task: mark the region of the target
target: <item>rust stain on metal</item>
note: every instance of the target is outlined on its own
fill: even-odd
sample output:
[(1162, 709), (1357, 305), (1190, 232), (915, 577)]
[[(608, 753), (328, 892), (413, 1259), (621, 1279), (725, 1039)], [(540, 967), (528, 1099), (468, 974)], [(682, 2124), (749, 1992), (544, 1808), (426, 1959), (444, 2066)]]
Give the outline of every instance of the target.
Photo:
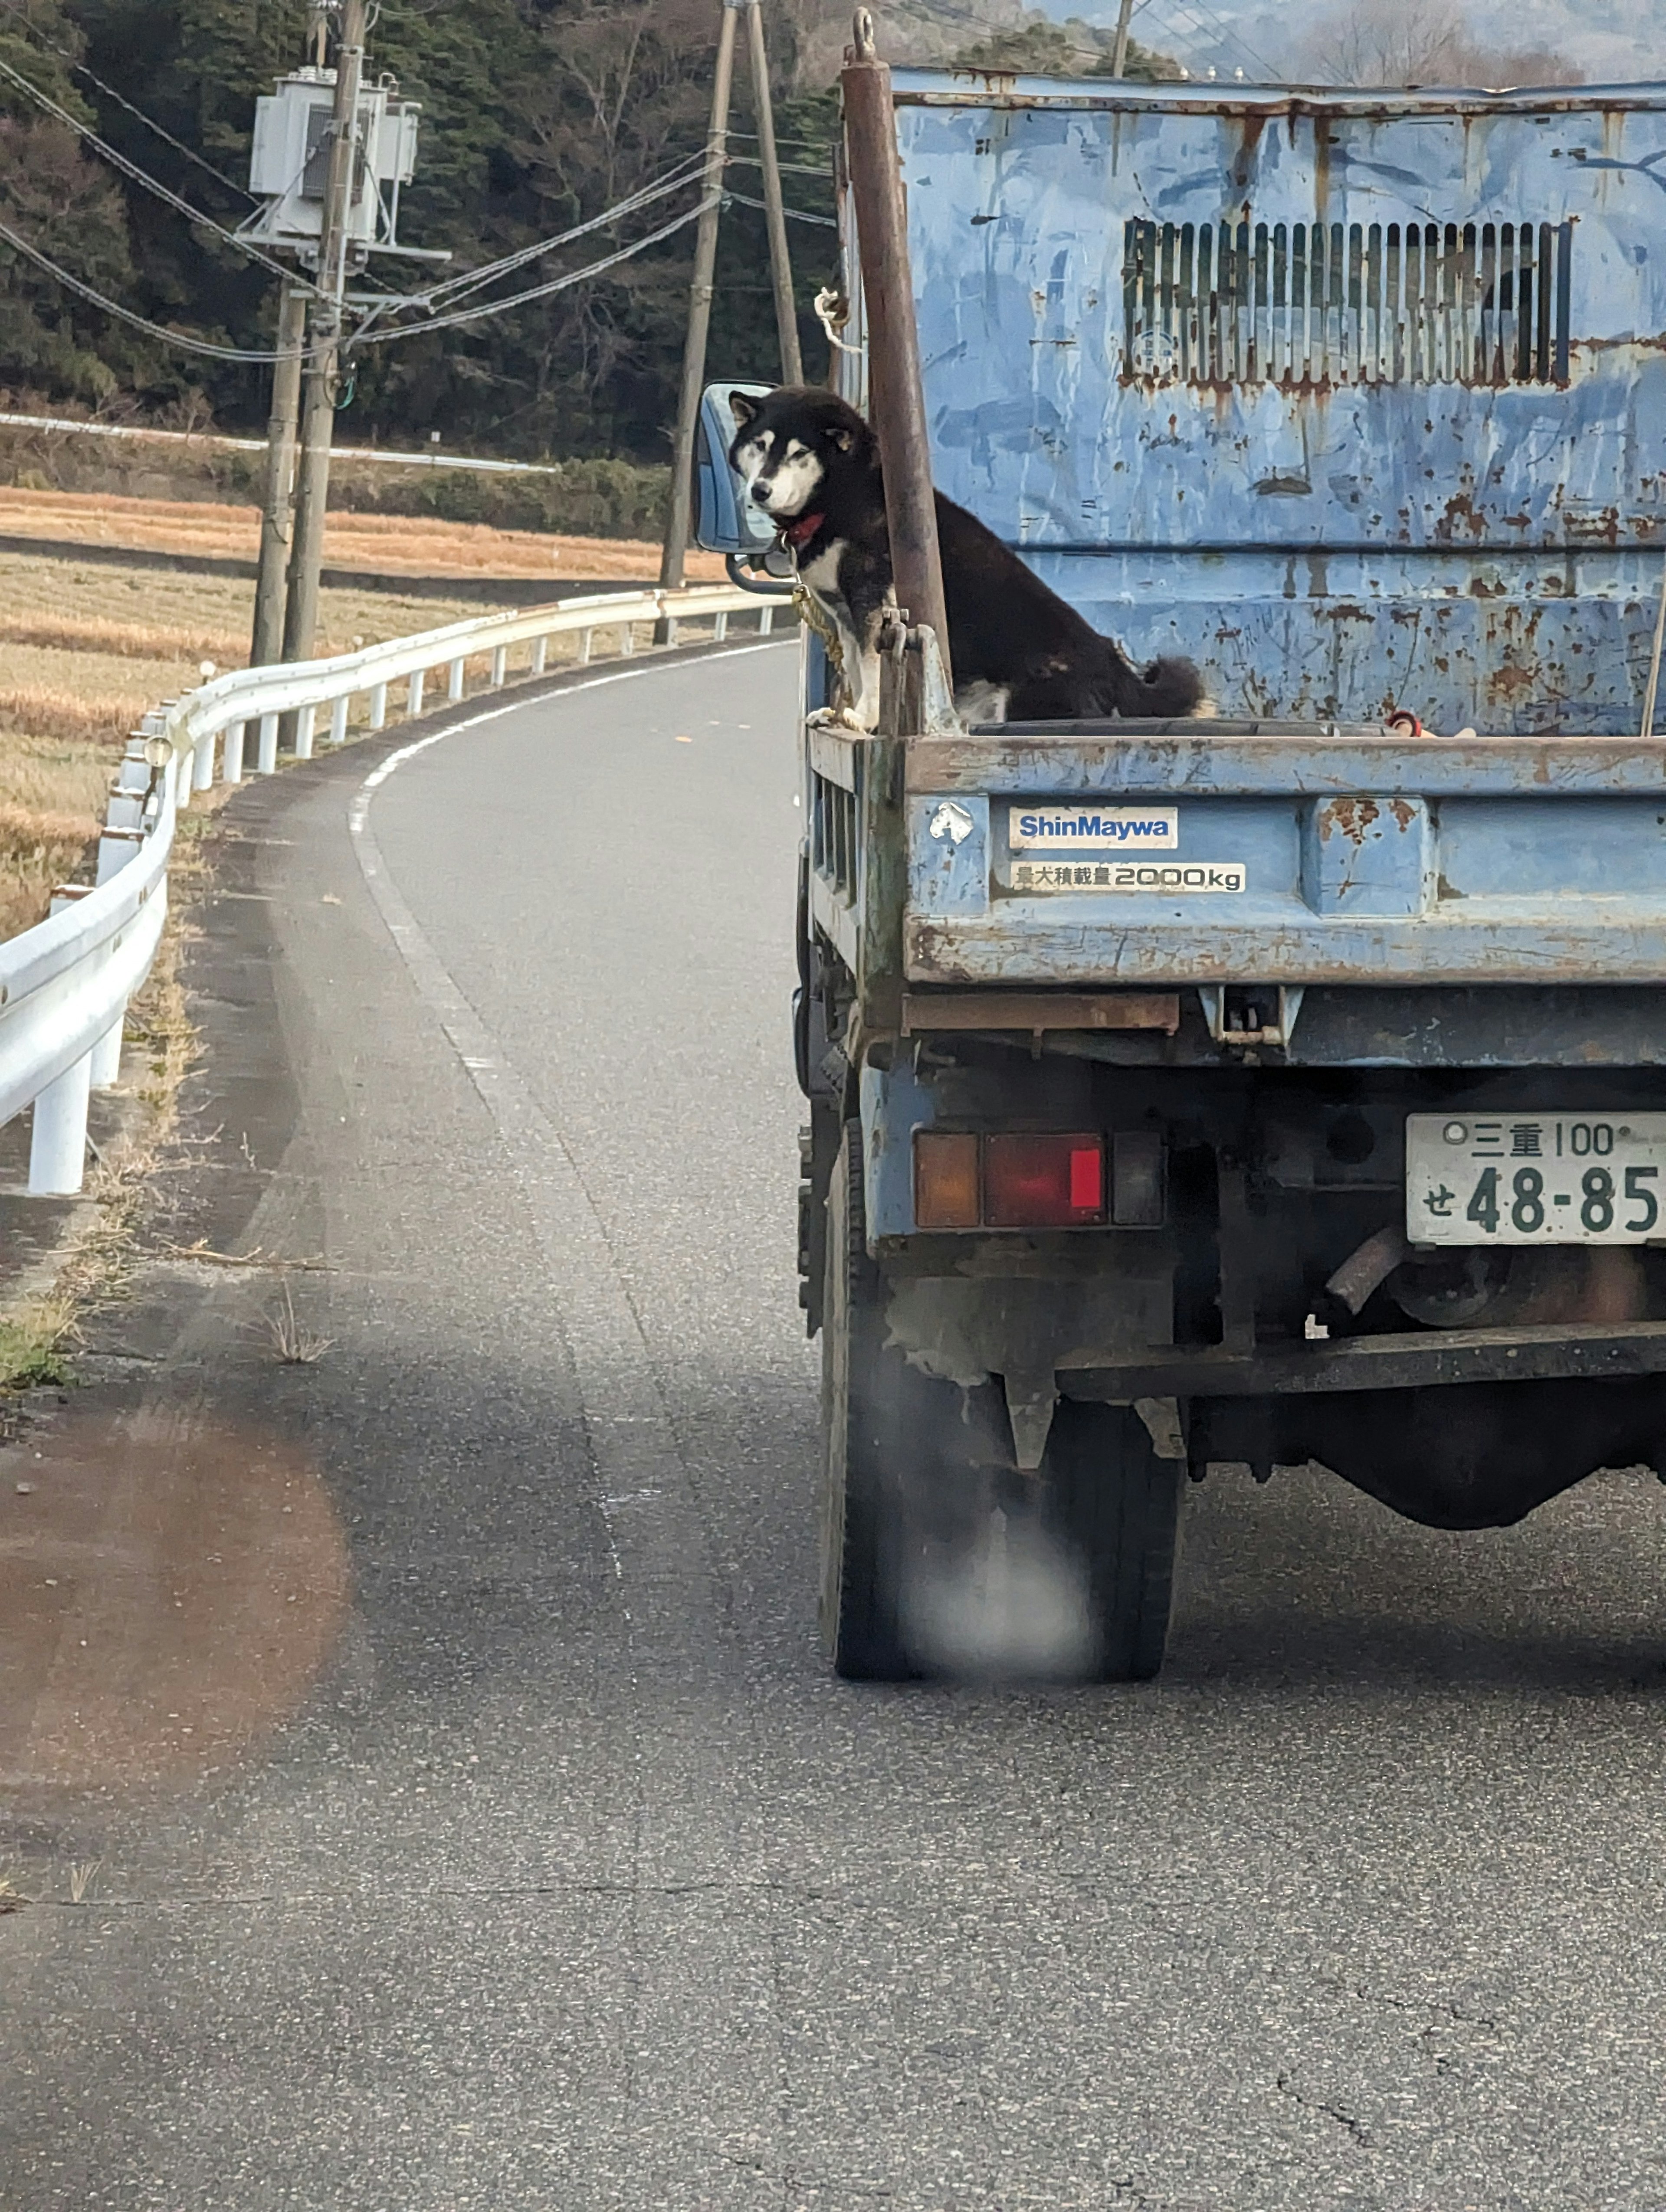
[(1322, 842), (1329, 840), (1333, 829), (1338, 830), (1357, 846), (1361, 845), (1371, 823), (1377, 819), (1380, 811), (1376, 802), (1370, 798), (1342, 797), (1326, 803), (1318, 811), (1318, 826)]
[(1416, 810), (1413, 804), (1402, 797), (1397, 796), (1389, 801), (1389, 811), (1402, 835), (1409, 830), (1416, 817)]
[(1479, 539), (1486, 536), (1487, 519), (1476, 511), (1473, 497), (1468, 492), (1460, 492), (1448, 499), (1443, 516), (1434, 523), (1433, 536), (1438, 544), (1452, 544), (1458, 542), (1457, 532), (1460, 526), (1468, 530), (1472, 538)]

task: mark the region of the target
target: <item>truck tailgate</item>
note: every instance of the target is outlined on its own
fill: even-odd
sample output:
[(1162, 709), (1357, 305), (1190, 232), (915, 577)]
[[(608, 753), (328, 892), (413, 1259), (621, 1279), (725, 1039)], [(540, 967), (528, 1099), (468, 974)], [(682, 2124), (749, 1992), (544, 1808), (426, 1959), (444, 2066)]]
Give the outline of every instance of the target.
[(1451, 983), (1635, 982), (1666, 977), (1666, 746), (1613, 737), (1401, 738), (1372, 730), (1202, 724), (1152, 732), (1131, 725), (1046, 726), (914, 739), (907, 747), (905, 811), (909, 877), (902, 959), (908, 981), (923, 984)]

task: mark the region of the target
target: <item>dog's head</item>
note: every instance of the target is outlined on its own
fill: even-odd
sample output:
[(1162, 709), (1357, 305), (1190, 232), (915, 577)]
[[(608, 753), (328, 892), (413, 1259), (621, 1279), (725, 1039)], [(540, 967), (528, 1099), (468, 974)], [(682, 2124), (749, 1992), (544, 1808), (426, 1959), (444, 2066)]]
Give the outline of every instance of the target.
[(870, 465), (875, 446), (871, 430), (857, 411), (830, 391), (811, 387), (783, 386), (761, 398), (737, 391), (730, 393), (730, 405), (738, 427), (728, 456), (732, 466), (745, 484), (751, 499), (790, 538), (792, 526), (818, 515), (832, 481), (848, 470)]

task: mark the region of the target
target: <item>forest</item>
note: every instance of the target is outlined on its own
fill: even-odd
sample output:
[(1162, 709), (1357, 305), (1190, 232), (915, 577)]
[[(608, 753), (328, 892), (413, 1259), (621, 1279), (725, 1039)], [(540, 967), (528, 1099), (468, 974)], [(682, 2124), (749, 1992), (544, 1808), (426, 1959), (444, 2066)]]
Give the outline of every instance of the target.
[[(198, 359), (107, 314), (25, 256), (21, 240), (95, 292), (162, 325), (234, 350), (271, 345), (277, 281), (271, 271), (125, 176), (76, 133), (77, 122), (227, 230), (253, 212), (246, 186), (255, 98), (307, 57), (312, 0), (0, 0), (0, 388), (20, 398), (156, 422), (251, 428), (264, 420), (268, 373), (260, 364)], [(380, 0), (370, 39), (369, 70), (423, 106), (418, 173), (402, 202), (401, 240), (453, 253), (447, 275), (475, 268), (601, 214), (700, 149), (706, 127), (719, 0)], [(683, 340), (692, 233), (686, 228), (599, 277), (458, 331), (418, 333), (354, 353), (342, 434), (356, 441), (427, 442), (509, 457), (663, 459)], [(818, 374), (828, 356), (811, 302), (834, 268), (830, 164), (842, 0), (764, 0), (787, 202), (803, 218), (790, 223), (806, 373)], [(709, 349), (713, 375), (775, 374), (775, 336), (757, 171), (755, 118), (743, 58), (739, 69)], [(900, 27), (898, 57), (1081, 75), (1110, 71), (1110, 34), (1081, 21), (1055, 22), (1004, 1), (914, 0), (889, 15)], [(535, 262), (541, 277), (599, 258), (694, 200), (693, 190)], [(420, 291), (424, 264), (378, 259), (365, 282), (388, 291)], [(1128, 73), (1166, 76), (1176, 65), (1134, 44)]]

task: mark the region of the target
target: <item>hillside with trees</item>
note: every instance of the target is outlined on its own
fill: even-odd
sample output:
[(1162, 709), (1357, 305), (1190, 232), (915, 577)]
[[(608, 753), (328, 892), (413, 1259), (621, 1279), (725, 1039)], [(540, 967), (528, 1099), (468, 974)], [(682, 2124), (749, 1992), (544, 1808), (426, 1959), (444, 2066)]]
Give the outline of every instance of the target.
[[(370, 65), (423, 107), (419, 171), (402, 204), (401, 238), (454, 253), (449, 274), (478, 265), (602, 213), (702, 144), (718, 9), (708, 0), (383, 0), (372, 36)], [(465, 331), (415, 335), (358, 353), (344, 434), (407, 444), (437, 431), (448, 445), (505, 455), (661, 457), (680, 356), (690, 240), (686, 230), (598, 279)], [(228, 228), (252, 212), (246, 180), (255, 97), (306, 57), (308, 0), (0, 0), (0, 58), (114, 147)], [(0, 75), (0, 221), (94, 289), (156, 322), (234, 349), (271, 345), (276, 284), (269, 271), (139, 188)], [(0, 234), (0, 386), (52, 401), (144, 418), (251, 426), (264, 420), (267, 373), (258, 366), (195, 360), (116, 321), (40, 272)], [(838, 112), (832, 84), (849, 17), (846, 0), (773, 0), (766, 13), (788, 204), (824, 222), (790, 224), (807, 361), (826, 359), (810, 303), (833, 270), (830, 162)], [(885, 15), (887, 49), (896, 59), (1078, 75), (1109, 71), (1110, 33), (1082, 22), (1056, 23), (1004, 0), (909, 0)], [(773, 373), (773, 325), (763, 216), (738, 198), (725, 211), (709, 350), (714, 375)], [(582, 265), (654, 227), (663, 209), (602, 229), (536, 265), (541, 276)], [(745, 64), (738, 72), (730, 183), (739, 195), (759, 196)], [(374, 280), (391, 289), (421, 291), (423, 264), (377, 260)], [(1134, 45), (1131, 74), (1174, 73)]]

